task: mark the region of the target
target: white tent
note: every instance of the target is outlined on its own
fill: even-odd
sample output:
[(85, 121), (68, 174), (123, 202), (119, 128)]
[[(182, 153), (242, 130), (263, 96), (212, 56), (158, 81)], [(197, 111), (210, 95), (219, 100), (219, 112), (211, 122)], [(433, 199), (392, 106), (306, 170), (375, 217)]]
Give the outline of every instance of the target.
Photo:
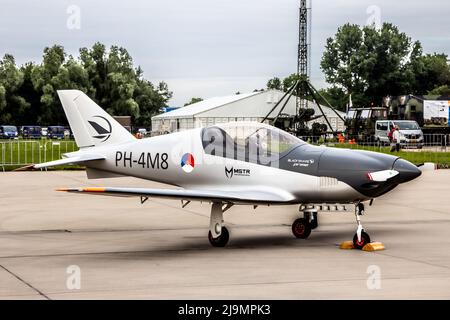
[[(284, 96), (283, 92), (275, 90), (269, 90), (267, 91), (212, 98), (156, 116), (152, 118), (152, 131), (155, 133), (161, 133), (179, 131), (200, 127), (210, 126), (219, 123), (224, 123), (234, 121), (262, 121), (279, 100)], [(325, 106), (321, 106), (329, 121), (334, 130), (341, 131), (345, 130), (344, 122), (329, 108)], [(296, 115), (296, 108), (295, 97), (292, 97), (283, 111), (283, 114)], [(275, 111), (274, 109), (269, 118), (272, 119), (278, 114), (283, 104), (282, 102)], [(315, 109), (317, 115), (321, 115), (319, 108), (314, 103), (310, 102), (309, 107)], [(326, 123), (325, 119), (322, 117), (312, 122)], [(346, 115), (342, 112), (339, 112), (342, 118)]]

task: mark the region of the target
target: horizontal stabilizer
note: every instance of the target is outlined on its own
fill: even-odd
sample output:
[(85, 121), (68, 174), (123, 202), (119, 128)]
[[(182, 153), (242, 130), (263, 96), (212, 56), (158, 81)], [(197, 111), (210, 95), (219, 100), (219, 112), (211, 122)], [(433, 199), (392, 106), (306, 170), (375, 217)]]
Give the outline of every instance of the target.
[(101, 160), (106, 160), (105, 156), (100, 155), (86, 154), (81, 154), (76, 156), (54, 161), (38, 164), (34, 165), (33, 168), (36, 169), (40, 169), (50, 167), (59, 166), (63, 165), (76, 164), (92, 161)]
[(115, 178), (124, 177), (124, 175), (122, 175), (106, 171), (92, 168), (87, 167), (86, 170), (87, 175), (88, 179), (96, 179)]

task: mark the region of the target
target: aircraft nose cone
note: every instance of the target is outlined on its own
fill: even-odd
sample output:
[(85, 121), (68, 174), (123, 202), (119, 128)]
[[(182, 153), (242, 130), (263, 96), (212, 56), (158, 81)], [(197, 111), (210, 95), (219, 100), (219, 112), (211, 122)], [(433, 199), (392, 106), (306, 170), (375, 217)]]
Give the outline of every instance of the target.
[(418, 167), (408, 161), (407, 161), (403, 159), (399, 159), (394, 162), (393, 170), (399, 171), (399, 175), (396, 178), (397, 182), (400, 183), (405, 183), (413, 180), (419, 177), (422, 173)]

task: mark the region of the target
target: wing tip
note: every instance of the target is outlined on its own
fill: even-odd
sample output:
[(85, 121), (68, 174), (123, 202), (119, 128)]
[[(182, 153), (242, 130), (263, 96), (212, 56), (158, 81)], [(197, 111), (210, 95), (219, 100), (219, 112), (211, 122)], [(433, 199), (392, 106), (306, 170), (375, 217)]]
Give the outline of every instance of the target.
[(102, 187), (86, 187), (88, 188), (83, 188), (82, 191), (85, 192), (105, 192), (106, 190), (106, 188)]
[(87, 187), (85, 188), (57, 188), (56, 191), (61, 192), (88, 192), (92, 193), (99, 192), (105, 192), (106, 190), (106, 188), (102, 187)]

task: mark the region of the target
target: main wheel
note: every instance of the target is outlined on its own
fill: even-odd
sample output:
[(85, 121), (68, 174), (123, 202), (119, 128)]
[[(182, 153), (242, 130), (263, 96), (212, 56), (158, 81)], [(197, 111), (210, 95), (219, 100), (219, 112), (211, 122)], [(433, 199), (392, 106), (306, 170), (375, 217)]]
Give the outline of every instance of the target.
[(318, 215), (317, 213), (313, 213), (313, 218), (311, 222), (309, 223), (311, 228), (311, 230), (313, 230), (317, 228), (318, 226)]
[(370, 237), (367, 233), (363, 231), (361, 234), (361, 241), (358, 241), (358, 237), (357, 234), (354, 235), (353, 240), (353, 244), (355, 248), (360, 250), (364, 248), (363, 247), (371, 242)]
[(229, 240), (229, 232), (227, 228), (226, 227), (222, 227), (221, 234), (218, 238), (213, 238), (211, 231), (209, 231), (208, 235), (208, 239), (212, 246), (217, 247), (225, 247), (227, 244)]
[(292, 225), (292, 231), (295, 237), (301, 239), (307, 239), (311, 233), (311, 227), (308, 220), (302, 218), (294, 221)]

